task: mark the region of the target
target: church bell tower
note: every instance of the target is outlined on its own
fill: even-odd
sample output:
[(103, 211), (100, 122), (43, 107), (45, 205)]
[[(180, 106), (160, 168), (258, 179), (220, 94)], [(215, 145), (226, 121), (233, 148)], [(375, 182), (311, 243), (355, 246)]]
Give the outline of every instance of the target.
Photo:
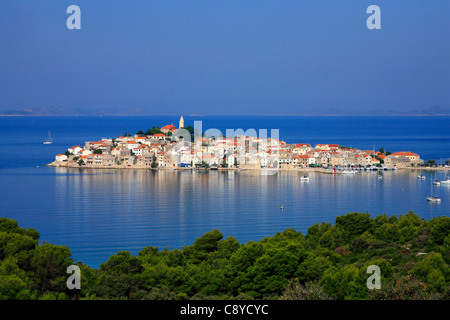
[(179, 122), (179, 129), (184, 128), (184, 121), (183, 116), (181, 116)]

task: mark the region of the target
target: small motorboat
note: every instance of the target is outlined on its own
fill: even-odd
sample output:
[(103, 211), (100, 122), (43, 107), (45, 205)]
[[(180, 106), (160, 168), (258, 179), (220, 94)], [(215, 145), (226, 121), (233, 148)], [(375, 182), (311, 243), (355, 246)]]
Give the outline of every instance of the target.
[(301, 182), (309, 182), (309, 177), (305, 175), (303, 176), (301, 176), (300, 179)]
[(285, 206), (281, 205), (280, 210), (284, 210), (284, 207)]
[(439, 203), (441, 202), (441, 198), (440, 198), (436, 196), (429, 196), (431, 197), (427, 197), (427, 201), (431, 203)]
[(421, 174), (416, 177), (420, 180), (424, 180), (427, 178), (423, 175)]
[(440, 181), (440, 184), (449, 185), (450, 185), (450, 179), (446, 180)]
[(440, 181), (435, 179), (433, 182), (433, 185), (440, 186), (441, 182), (440, 184)]

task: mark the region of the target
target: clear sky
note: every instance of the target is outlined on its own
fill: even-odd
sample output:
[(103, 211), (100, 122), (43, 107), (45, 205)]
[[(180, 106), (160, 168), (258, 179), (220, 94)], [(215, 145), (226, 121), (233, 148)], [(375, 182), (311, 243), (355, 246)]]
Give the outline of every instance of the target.
[[(355, 113), (377, 110), (388, 110), (404, 112), (436, 106), (450, 107), (450, 0), (226, 0), (69, 0), (0, 0), (0, 111), (19, 109), (48, 107), (95, 112), (141, 113), (158, 115), (173, 114), (256, 114), (301, 114), (313, 111)], [(81, 8), (81, 30), (68, 30), (66, 8), (73, 3)], [(378, 5), (381, 9), (381, 30), (369, 30), (366, 26), (368, 5)]]

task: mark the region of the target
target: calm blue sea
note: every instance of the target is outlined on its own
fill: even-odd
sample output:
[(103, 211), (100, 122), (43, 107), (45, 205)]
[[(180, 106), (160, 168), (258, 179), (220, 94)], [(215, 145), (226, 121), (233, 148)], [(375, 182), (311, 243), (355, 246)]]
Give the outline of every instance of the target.
[[(416, 179), (417, 172), (402, 171), (385, 173), (385, 178), (380, 181), (374, 173), (361, 173), (354, 176), (311, 174), (310, 183), (299, 183), (299, 173), (281, 172), (274, 176), (263, 176), (250, 172), (151, 172), (147, 170), (126, 171), (47, 168), (40, 165), (53, 161), (55, 154), (64, 152), (67, 148), (85, 141), (117, 136), (171, 123), (178, 125), (178, 117), (0, 117), (0, 215), (17, 220), (21, 226), (36, 228), (41, 234), (41, 240), (69, 246), (75, 259), (95, 267), (119, 250), (128, 250), (135, 254), (145, 246), (177, 248), (188, 245), (204, 233), (217, 228), (226, 236), (234, 236), (241, 242), (260, 239), (291, 227), (305, 233), (308, 226), (318, 222), (334, 222), (336, 216), (355, 211), (368, 212), (374, 216), (381, 213), (400, 215), (412, 210), (426, 219), (450, 214), (450, 186), (431, 187), (431, 178), (444, 179), (445, 174), (424, 172), (428, 179), (422, 182)], [(194, 117), (184, 116), (186, 125), (193, 124), (193, 120), (203, 120), (203, 129), (216, 128), (225, 133), (225, 129), (279, 129), (281, 139), (291, 143), (332, 143), (364, 149), (383, 148), (390, 151), (411, 151), (420, 154), (423, 159), (449, 160), (450, 156), (450, 117), (442, 117)], [(428, 204), (424, 199), (431, 194), (436, 194), (442, 197), (442, 204)], [(53, 145), (42, 145), (50, 130), (54, 141)], [(283, 203), (285, 211), (278, 209)]]

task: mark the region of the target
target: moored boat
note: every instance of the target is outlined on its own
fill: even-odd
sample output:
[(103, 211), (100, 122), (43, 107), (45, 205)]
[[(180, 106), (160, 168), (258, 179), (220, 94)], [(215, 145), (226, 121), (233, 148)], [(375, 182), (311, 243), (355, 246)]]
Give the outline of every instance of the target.
[(427, 201), (431, 203), (439, 203), (441, 202), (441, 198), (436, 196), (429, 196), (431, 197), (427, 197)]

